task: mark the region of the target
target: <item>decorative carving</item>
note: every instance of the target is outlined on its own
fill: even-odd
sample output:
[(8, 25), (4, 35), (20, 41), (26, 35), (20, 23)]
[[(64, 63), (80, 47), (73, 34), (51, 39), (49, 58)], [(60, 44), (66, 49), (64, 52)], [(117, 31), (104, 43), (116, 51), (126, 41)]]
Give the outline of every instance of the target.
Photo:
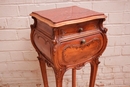
[(106, 28), (102, 28), (102, 32), (105, 33), (106, 33), (108, 29)]
[(34, 20), (34, 24), (31, 25), (31, 29), (37, 28), (36, 27), (37, 23), (37, 19), (34, 17), (31, 18)]
[(56, 78), (61, 78), (64, 74), (66, 71), (66, 67), (63, 67), (57, 70), (53, 68), (55, 73)]
[(50, 63), (51, 62), (45, 61), (46, 62), (48, 67), (52, 67)]
[(53, 44), (57, 44), (56, 38), (55, 40), (52, 40)]
[(81, 63), (83, 64), (76, 65), (75, 69), (76, 68), (78, 70), (80, 70), (84, 65), (85, 67), (85, 63)]
[(94, 55), (100, 50), (102, 46), (101, 41), (99, 38), (95, 38), (91, 40), (90, 41), (85, 43), (86, 44), (80, 44), (70, 45), (66, 45), (63, 50), (62, 53), (62, 58), (64, 62), (68, 64), (69, 63), (74, 63), (79, 62), (79, 57), (80, 59), (80, 61), (85, 59), (89, 59), (90, 58)]
[(105, 19), (101, 19), (100, 21), (99, 19), (99, 29), (104, 33), (106, 33), (108, 29), (103, 27), (103, 21), (105, 21)]

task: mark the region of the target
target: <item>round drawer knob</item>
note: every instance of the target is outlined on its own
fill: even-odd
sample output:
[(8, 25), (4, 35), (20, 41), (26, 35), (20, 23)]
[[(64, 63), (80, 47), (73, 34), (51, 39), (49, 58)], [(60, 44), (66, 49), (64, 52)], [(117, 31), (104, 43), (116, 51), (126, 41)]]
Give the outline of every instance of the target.
[(82, 32), (83, 30), (83, 28), (79, 28), (79, 32)]
[(82, 41), (81, 39), (81, 44), (85, 44), (86, 42), (86, 40), (84, 38)]

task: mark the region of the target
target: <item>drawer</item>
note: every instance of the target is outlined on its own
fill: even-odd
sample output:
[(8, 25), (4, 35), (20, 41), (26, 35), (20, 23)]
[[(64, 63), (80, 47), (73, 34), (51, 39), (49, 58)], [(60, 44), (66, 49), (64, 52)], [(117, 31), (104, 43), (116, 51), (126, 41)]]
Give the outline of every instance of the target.
[(59, 54), (61, 59), (59, 59), (61, 64), (62, 65), (66, 65), (77, 64), (82, 63), (89, 60), (90, 59), (99, 53), (100, 53), (100, 51), (103, 47), (103, 38), (101, 34), (100, 33), (93, 35), (84, 37), (82, 38), (77, 39), (62, 43), (61, 44), (60, 48), (58, 49), (61, 50), (63, 51), (61, 52), (60, 50), (58, 54)]
[(63, 37), (69, 35), (75, 34), (76, 33), (80, 33), (91, 30), (98, 29), (98, 24), (99, 20), (94, 20), (86, 22), (76, 24), (68, 25), (60, 27), (59, 31), (60, 29), (60, 36)]

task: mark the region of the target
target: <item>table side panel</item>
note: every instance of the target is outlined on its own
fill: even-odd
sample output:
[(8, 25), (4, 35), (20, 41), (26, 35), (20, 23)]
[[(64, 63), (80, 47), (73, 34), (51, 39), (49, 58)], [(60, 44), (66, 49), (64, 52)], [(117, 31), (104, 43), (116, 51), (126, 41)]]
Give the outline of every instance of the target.
[(37, 20), (37, 29), (47, 36), (51, 38), (53, 38), (53, 28), (51, 27), (47, 24), (39, 20)]
[(44, 57), (45, 55), (45, 58), (49, 59), (51, 62), (52, 60), (51, 61), (52, 57), (52, 49), (53, 47), (52, 40), (50, 39), (42, 33), (40, 31), (36, 30), (35, 31), (33, 36), (34, 38), (34, 42), (37, 48), (43, 55)]

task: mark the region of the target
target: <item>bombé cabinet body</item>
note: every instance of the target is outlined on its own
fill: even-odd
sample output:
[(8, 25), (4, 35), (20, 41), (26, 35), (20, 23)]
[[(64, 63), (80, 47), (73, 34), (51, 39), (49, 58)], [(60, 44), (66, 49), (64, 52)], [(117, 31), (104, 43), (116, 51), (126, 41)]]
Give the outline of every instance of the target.
[(41, 11), (37, 11), (33, 12), (30, 14), (34, 20), (34, 24), (32, 25), (31, 26), (31, 39), (32, 43), (36, 50), (38, 54), (38, 58), (40, 63), (42, 75), (43, 77), (44, 87), (48, 87), (48, 82), (46, 72), (46, 68), (45, 64), (46, 64), (51, 67), (52, 67), (55, 73), (56, 81), (56, 87), (62, 87), (62, 81), (64, 73), (69, 69), (72, 69), (72, 87), (76, 87), (76, 69), (80, 69), (82, 67), (87, 63), (90, 63), (91, 67), (91, 71), (90, 82), (89, 87), (94, 87), (94, 86), (96, 75), (97, 70), (99, 62), (98, 60), (100, 55), (102, 54), (106, 47), (107, 41), (106, 33), (107, 29), (103, 27), (103, 21), (105, 20), (106, 16), (102, 13), (101, 13), (86, 9), (75, 6), (71, 6), (71, 7), (60, 8), (47, 10)]

